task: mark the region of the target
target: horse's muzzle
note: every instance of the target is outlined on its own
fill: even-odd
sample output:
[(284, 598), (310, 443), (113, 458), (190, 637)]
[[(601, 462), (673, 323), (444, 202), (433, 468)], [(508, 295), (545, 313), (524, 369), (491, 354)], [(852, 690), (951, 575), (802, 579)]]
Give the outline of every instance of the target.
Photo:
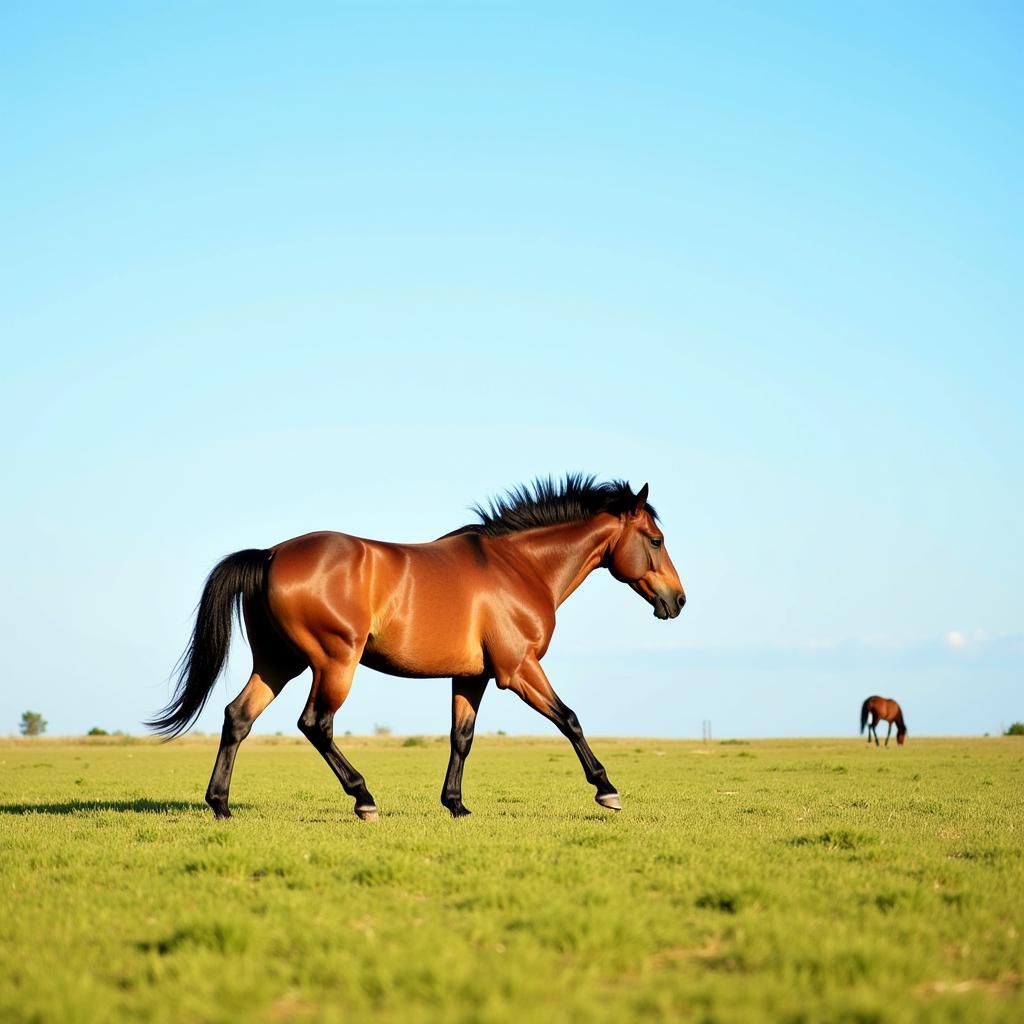
[(684, 593), (681, 592), (676, 595), (672, 595), (667, 599), (660, 595), (656, 595), (653, 602), (654, 608), (654, 614), (659, 620), (674, 619), (679, 615), (686, 602), (686, 598)]

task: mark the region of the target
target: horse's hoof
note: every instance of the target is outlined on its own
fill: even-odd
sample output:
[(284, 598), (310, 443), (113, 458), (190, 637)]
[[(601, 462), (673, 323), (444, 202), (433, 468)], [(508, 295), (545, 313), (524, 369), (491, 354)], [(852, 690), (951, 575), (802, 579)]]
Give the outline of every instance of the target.
[(372, 805), (365, 805), (363, 806), (356, 806), (355, 811), (356, 815), (361, 819), (365, 821), (374, 821), (378, 819), (378, 810), (376, 806)]
[(596, 795), (595, 799), (598, 804), (608, 809), (616, 811), (620, 811), (622, 808), (620, 797), (616, 791), (612, 793), (602, 794)]

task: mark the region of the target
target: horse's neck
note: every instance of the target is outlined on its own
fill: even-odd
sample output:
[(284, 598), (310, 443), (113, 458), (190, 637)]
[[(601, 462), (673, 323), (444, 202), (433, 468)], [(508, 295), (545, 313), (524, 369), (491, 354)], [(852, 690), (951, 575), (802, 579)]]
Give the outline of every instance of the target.
[(528, 563), (535, 574), (550, 590), (555, 608), (572, 594), (589, 574), (600, 565), (620, 525), (616, 517), (603, 514), (586, 521), (535, 528), (503, 538), (522, 560)]

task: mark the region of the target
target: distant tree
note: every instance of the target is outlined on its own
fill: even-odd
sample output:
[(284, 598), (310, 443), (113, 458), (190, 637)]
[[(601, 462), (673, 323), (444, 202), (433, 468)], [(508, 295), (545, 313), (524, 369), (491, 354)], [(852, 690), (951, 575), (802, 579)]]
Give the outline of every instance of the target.
[(38, 736), (44, 733), (48, 724), (41, 714), (30, 711), (25, 711), (21, 717), (20, 730), (23, 736)]
[(391, 736), (392, 730), (390, 726), (382, 724), (374, 724), (374, 734), (378, 736)]
[(1015, 722), (1007, 729), (1005, 735), (1010, 736), (1024, 736), (1024, 722)]
[(94, 726), (88, 731), (87, 736), (107, 736), (109, 735), (108, 731), (98, 726)]

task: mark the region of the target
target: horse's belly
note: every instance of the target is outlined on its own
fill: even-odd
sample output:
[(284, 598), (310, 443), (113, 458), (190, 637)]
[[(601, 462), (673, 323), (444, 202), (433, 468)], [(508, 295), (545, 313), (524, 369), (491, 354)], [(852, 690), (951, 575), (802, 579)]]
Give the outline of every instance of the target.
[(428, 638), (400, 643), (389, 643), (387, 639), (371, 637), (367, 643), (360, 661), (364, 665), (387, 674), (411, 678), (429, 678), (455, 676), (473, 676), (482, 674), (484, 670), (483, 652), (479, 646), (459, 645), (465, 648), (452, 650), (450, 646), (432, 644)]
[(421, 559), (407, 567), (401, 585), (395, 586), (378, 599), (370, 625), (370, 632), (362, 660), (364, 664), (390, 674), (413, 677), (474, 676), (484, 672), (483, 634), (487, 588), (473, 575), (445, 562)]

